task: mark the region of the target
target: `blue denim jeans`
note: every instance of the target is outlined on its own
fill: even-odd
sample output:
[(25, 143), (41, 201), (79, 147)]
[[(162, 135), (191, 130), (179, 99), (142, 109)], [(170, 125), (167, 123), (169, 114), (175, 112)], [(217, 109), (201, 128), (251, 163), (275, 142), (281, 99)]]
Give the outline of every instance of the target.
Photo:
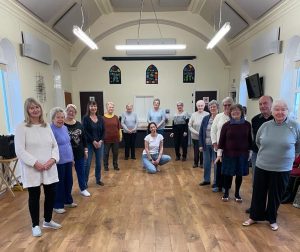
[(71, 204), (73, 203), (73, 199), (71, 193), (73, 184), (72, 169), (73, 165), (72, 161), (67, 163), (61, 164), (57, 164), (57, 167), (59, 182), (56, 183), (56, 194), (53, 208), (64, 208), (64, 204)]
[[(148, 172), (153, 174), (157, 172), (155, 165), (153, 165), (151, 161), (150, 162), (146, 154), (143, 154), (142, 156), (143, 166)], [(167, 163), (171, 160), (171, 157), (168, 155), (162, 155), (161, 159), (160, 160), (159, 165), (163, 165)], [(157, 159), (159, 154), (158, 153), (156, 154), (151, 154), (152, 161)]]
[(89, 177), (90, 168), (92, 160), (93, 154), (94, 152), (95, 154), (95, 172), (96, 182), (102, 181), (101, 180), (101, 162), (103, 154), (103, 146), (104, 144), (102, 143), (101, 147), (97, 149), (91, 144), (87, 144), (88, 150), (88, 158), (89, 159), (85, 160), (85, 178), (86, 188), (87, 188)]
[[(212, 163), (215, 159), (216, 158), (216, 154), (214, 150), (212, 145), (207, 145), (205, 151), (203, 151), (203, 155), (204, 171), (204, 181), (206, 182), (210, 182), (211, 180), (211, 167)], [(214, 182), (213, 182), (215, 185), (215, 164), (214, 167)]]
[(77, 176), (78, 182), (79, 187), (81, 191), (85, 190), (87, 188), (86, 186), (85, 175), (84, 158), (79, 158), (81, 159), (76, 159), (74, 160), (75, 164), (75, 168)]

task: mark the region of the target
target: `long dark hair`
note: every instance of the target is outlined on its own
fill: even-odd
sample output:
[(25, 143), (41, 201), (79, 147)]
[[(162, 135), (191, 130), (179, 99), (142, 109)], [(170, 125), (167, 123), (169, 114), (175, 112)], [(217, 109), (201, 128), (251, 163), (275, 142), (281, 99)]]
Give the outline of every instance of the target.
[(96, 101), (90, 101), (87, 103), (86, 114), (88, 116), (90, 116), (90, 111), (89, 106), (92, 105), (96, 105), (97, 107), (96, 115), (98, 116), (98, 113), (99, 109), (98, 111), (98, 106)]
[(148, 125), (148, 131), (150, 134), (151, 130), (150, 132), (150, 127), (152, 124), (156, 126), (157, 129), (157, 124), (154, 122), (150, 122)]

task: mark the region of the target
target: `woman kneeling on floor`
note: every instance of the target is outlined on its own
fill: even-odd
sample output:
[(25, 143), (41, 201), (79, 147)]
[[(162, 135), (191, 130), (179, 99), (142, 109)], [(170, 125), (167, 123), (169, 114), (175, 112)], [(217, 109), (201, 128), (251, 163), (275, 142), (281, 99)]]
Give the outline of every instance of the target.
[(163, 139), (164, 139), (162, 135), (157, 133), (157, 127), (156, 123), (152, 122), (148, 124), (148, 131), (152, 132), (146, 136), (144, 140), (145, 149), (144, 150), (142, 156), (143, 163), (143, 167), (150, 173), (154, 174), (158, 171), (160, 171), (158, 167), (158, 165), (163, 165), (167, 163), (172, 159), (169, 155), (163, 155)]

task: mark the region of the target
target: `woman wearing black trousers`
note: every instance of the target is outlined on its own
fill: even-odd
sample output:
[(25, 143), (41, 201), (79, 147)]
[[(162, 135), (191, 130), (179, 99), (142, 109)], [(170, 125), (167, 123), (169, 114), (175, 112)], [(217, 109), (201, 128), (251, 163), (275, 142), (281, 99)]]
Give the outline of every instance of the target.
[(272, 114), (274, 119), (263, 124), (258, 130), (256, 138), (256, 142), (259, 149), (256, 163), (253, 186), (253, 191), (250, 212), (250, 218), (243, 223), (243, 226), (249, 226), (259, 221), (269, 221), (271, 230), (275, 231), (279, 229), (277, 222), (277, 212), (289, 181), (289, 177), (296, 154), (300, 153), (300, 124), (296, 121), (292, 120), (287, 117), (288, 113), (287, 103), (281, 100), (274, 102), (272, 106)]
[(189, 114), (183, 110), (183, 108), (184, 104), (180, 101), (178, 102), (177, 103), (177, 112), (174, 116), (173, 121), (173, 131), (170, 135), (170, 137), (174, 137), (174, 141), (176, 157), (176, 161), (180, 160), (181, 155), (180, 150), (181, 147), (182, 149), (182, 161), (186, 161), (187, 154), (188, 138), (188, 130)]

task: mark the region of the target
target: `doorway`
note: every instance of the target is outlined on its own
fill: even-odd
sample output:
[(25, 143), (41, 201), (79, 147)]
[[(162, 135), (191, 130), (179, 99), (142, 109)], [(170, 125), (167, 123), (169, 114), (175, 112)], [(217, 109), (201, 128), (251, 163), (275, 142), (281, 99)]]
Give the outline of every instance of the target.
[(103, 95), (103, 92), (80, 92), (80, 98), (81, 116), (81, 120), (86, 113), (86, 107), (89, 101), (96, 101), (98, 108), (99, 115), (103, 115), (104, 113)]
[(204, 100), (205, 104), (206, 104), (205, 109), (205, 111), (209, 112), (208, 111), (208, 103), (212, 100), (217, 100), (217, 91), (195, 91), (195, 108), (194, 106), (195, 111), (197, 111), (196, 104), (197, 101), (200, 100)]

